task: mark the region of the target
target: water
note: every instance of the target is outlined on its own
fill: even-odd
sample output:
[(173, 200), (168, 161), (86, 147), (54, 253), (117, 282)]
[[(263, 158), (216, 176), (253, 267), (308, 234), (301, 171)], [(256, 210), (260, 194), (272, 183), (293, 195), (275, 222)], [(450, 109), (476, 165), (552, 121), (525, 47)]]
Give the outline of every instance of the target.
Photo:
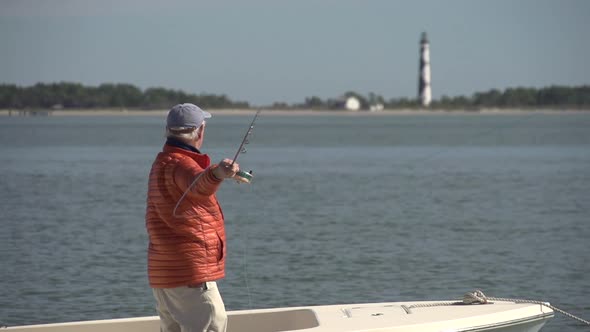
[[(259, 119), (247, 152), (237, 161), (246, 169), (255, 170), (252, 185), (224, 184), (218, 194), (226, 215), (229, 253), (226, 279), (219, 284), (229, 310), (284, 306), (457, 298), (478, 287), (490, 296), (544, 300), (585, 319), (590, 319), (590, 245), (590, 114), (580, 114), (349, 116), (276, 116), (263, 114)], [(0, 219), (2, 226), (0, 233), (0, 322), (11, 325), (155, 315), (154, 302), (146, 279), (146, 234), (143, 220), (147, 175), (153, 158), (163, 145), (163, 117), (86, 117), (0, 118)], [(208, 122), (204, 149), (215, 161), (234, 155), (251, 116), (216, 116)], [(578, 331), (579, 324), (557, 315), (543, 331)]]

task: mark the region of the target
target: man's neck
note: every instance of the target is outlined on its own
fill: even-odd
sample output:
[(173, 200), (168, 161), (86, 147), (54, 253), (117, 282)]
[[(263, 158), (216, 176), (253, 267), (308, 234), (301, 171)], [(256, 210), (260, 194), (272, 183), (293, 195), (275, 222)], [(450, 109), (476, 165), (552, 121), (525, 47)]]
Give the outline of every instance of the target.
[(187, 143), (186, 142), (176, 138), (170, 137), (168, 137), (166, 143), (167, 144), (190, 151), (195, 152), (201, 154), (200, 150), (198, 149), (194, 146)]

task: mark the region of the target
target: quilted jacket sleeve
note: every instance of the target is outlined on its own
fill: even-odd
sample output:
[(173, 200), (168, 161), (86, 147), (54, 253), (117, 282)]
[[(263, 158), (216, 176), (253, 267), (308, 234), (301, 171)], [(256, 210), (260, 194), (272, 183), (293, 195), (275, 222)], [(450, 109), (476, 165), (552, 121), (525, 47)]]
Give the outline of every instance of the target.
[(203, 169), (196, 163), (187, 159), (182, 161), (178, 164), (176, 166), (174, 173), (174, 181), (184, 193), (195, 180), (196, 182), (191, 188), (190, 194), (209, 196), (215, 194), (219, 187), (222, 181), (214, 176), (212, 171), (218, 165), (213, 165), (205, 169)]

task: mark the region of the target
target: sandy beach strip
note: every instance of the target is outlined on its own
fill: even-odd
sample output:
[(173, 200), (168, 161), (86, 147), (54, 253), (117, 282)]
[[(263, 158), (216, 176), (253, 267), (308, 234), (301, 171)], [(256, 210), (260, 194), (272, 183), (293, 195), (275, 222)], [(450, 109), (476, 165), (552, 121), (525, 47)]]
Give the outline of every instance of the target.
[[(285, 110), (263, 109), (260, 114), (278, 116), (388, 116), (419, 115), (487, 115), (491, 114), (502, 115), (535, 114), (572, 114), (589, 113), (590, 110), (554, 109), (539, 109), (535, 110), (527, 109), (501, 109), (489, 108), (491, 109), (467, 110), (448, 110), (402, 109), (374, 111), (319, 110), (304, 109), (294, 110)], [(115, 109), (74, 109), (70, 110), (0, 110), (0, 116), (162, 116), (166, 116), (168, 110), (137, 110)], [(255, 109), (211, 109), (207, 111), (214, 115), (245, 115), (252, 116), (257, 110)]]

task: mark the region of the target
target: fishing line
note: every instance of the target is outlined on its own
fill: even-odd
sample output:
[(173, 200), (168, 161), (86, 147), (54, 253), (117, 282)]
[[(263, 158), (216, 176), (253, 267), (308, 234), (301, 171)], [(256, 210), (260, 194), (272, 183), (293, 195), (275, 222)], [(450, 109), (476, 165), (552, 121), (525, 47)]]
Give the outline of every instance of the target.
[[(231, 165), (233, 166), (238, 157), (242, 153), (246, 153), (246, 148), (245, 150), (244, 145), (249, 144), (248, 138), (252, 133), (254, 128), (254, 124), (261, 110), (258, 110), (255, 115), (254, 118), (250, 124), (248, 129), (242, 140), (240, 145), (232, 161)], [(202, 175), (204, 174), (205, 170), (199, 174), (187, 188), (183, 193), (180, 198), (177, 202), (174, 209), (172, 214), (174, 218), (180, 216), (176, 214), (176, 211), (183, 200), (195, 185)], [(251, 170), (247, 172), (239, 170), (236, 174), (237, 177), (233, 177), (236, 181), (246, 183), (250, 183), (252, 179), (253, 175)]]
[[(409, 167), (411, 164), (422, 163), (431, 159), (443, 153), (451, 150), (452, 148), (450, 145), (445, 148), (439, 149), (421, 158), (416, 159), (408, 161), (407, 165), (401, 164), (398, 166), (399, 168), (404, 167)], [(484, 137), (491, 133), (496, 132), (499, 128), (490, 128), (487, 130), (476, 133), (478, 137)], [(514, 124), (519, 124), (530, 118), (536, 114), (532, 113), (525, 116), (518, 121), (511, 123)]]
[[(245, 234), (246, 238), (244, 241), (244, 248), (242, 257), (242, 261), (244, 277), (244, 281), (246, 288), (248, 300), (248, 308), (252, 310), (252, 298), (250, 289), (247, 265), (247, 246), (248, 240), (246, 230), (241, 234)], [(243, 154), (247, 152), (244, 146), (249, 144), (249, 138), (252, 134), (254, 127), (254, 125), (261, 111), (258, 109), (245, 134), (231, 163), (232, 167), (234, 165), (240, 154)], [(186, 196), (196, 184), (203, 174), (204, 174), (205, 170), (197, 176), (183, 193), (173, 209), (173, 216), (178, 217), (176, 211), (183, 200)], [(239, 183), (251, 183), (253, 177), (252, 170), (247, 172), (239, 170), (233, 178)], [(245, 224), (246, 229), (249, 224)]]
[(248, 301), (248, 309), (253, 309), (252, 299), (249, 281), (247, 256), (248, 258), (248, 248), (249, 238), (247, 230), (248, 230), (249, 226), (248, 222), (248, 218), (245, 218), (246, 222), (244, 224), (244, 231), (240, 234), (242, 234), (244, 238), (244, 242), (242, 258), (242, 265), (244, 276), (244, 283), (246, 288)]
[[(452, 150), (454, 148), (452, 145), (448, 145), (448, 146), (440, 148), (431, 153), (427, 154), (421, 158), (419, 157), (413, 160), (409, 160), (405, 163), (401, 163), (395, 168), (400, 169), (411, 169), (413, 165), (419, 164), (423, 164), (427, 162), (431, 162), (438, 156), (442, 154)], [(490, 133), (494, 133), (498, 131), (498, 127), (494, 127), (483, 130), (477, 132), (471, 136), (480, 137), (487, 137)], [(539, 114), (532, 111), (530, 113), (525, 115), (519, 119), (510, 123), (513, 125), (520, 124)], [(513, 114), (499, 114), (503, 116), (507, 116), (511, 117)], [(488, 115), (482, 114), (476, 114), (475, 117), (484, 116)], [(458, 141), (457, 143), (462, 141)]]
[[(423, 164), (427, 162), (433, 162), (436, 157), (454, 149), (454, 147), (450, 144), (445, 147), (442, 147), (420, 158), (420, 157), (413, 160), (409, 160), (405, 163), (400, 163), (397, 167), (397, 169), (412, 169), (415, 165), (419, 164)], [(482, 130), (471, 135), (473, 137), (485, 137), (492, 133), (499, 131), (499, 127), (493, 126), (492, 122), (492, 127), (487, 129)], [(539, 114), (532, 111), (530, 113), (526, 114), (519, 119), (510, 123), (512, 126), (526, 122), (534, 116)], [(484, 116), (488, 116), (485, 114), (476, 114), (475, 117)], [(502, 116), (507, 116), (511, 117), (513, 114), (499, 114)], [(462, 141), (458, 141), (457, 143)]]
[[(244, 246), (242, 258), (242, 264), (244, 276), (244, 281), (247, 293), (248, 303), (248, 308), (251, 309), (253, 308), (252, 299), (249, 282), (248, 269), (247, 270), (248, 264), (247, 259), (248, 253), (248, 249), (247, 245), (249, 241), (248, 236), (247, 230), (242, 233), (244, 236)], [(249, 138), (253, 131), (255, 122), (259, 115), (261, 111), (259, 109), (255, 114), (255, 115), (243, 139), (232, 161), (231, 165), (233, 165), (239, 156), (239, 155), (247, 152), (243, 145), (249, 144)], [(243, 180), (239, 180), (239, 182), (251, 183), (252, 176), (252, 172), (251, 170), (248, 172), (239, 171), (237, 174)], [(246, 229), (250, 226), (247, 223), (244, 225)]]
[[(447, 151), (451, 150), (451, 147), (447, 147), (446, 149), (441, 149), (427, 155), (423, 158), (415, 159), (417, 160), (410, 161), (406, 164), (400, 164), (398, 168), (408, 167), (412, 164), (420, 163), (424, 163), (426, 161), (431, 160), (435, 157)], [(579, 318), (568, 313), (558, 308), (550, 306), (550, 308), (563, 314), (571, 318), (575, 319), (584, 323), (585, 324), (590, 325), (590, 322)], [(524, 116), (519, 120), (511, 123), (512, 125), (519, 124), (523, 123), (538, 114), (530, 110), (531, 113)], [(481, 137), (497, 131), (499, 128), (492, 128), (480, 132), (477, 136)], [(504, 301), (514, 301), (514, 299), (489, 298)], [(538, 302), (533, 302), (526, 300), (516, 300), (519, 301), (529, 301), (524, 303), (540, 303)]]

